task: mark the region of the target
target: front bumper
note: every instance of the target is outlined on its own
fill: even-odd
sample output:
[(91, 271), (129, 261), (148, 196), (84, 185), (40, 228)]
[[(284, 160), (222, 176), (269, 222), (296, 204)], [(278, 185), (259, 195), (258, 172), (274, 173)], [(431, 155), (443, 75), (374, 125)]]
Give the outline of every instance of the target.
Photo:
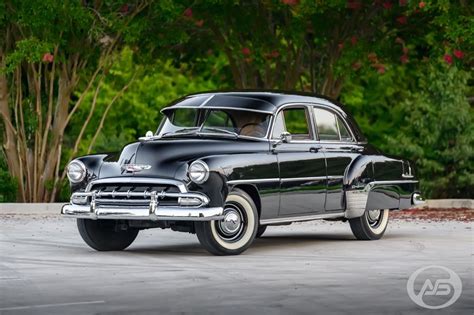
[[(71, 197), (71, 203), (63, 206), (61, 212), (64, 217), (78, 218), (97, 219), (132, 220), (144, 220), (157, 221), (161, 220), (174, 221), (204, 221), (219, 220), (223, 218), (223, 207), (207, 207), (209, 202), (209, 198), (203, 194), (186, 192), (175, 193), (155, 192), (155, 191), (140, 193), (128, 192), (124, 193), (112, 192), (93, 192), (75, 192)], [(190, 205), (170, 206), (160, 206), (160, 200), (166, 197), (177, 198), (181, 204), (186, 204), (195, 203)], [(128, 198), (137, 196), (148, 198), (149, 202), (146, 206), (128, 199), (114, 199), (118, 197)], [(89, 200), (89, 204), (79, 204), (75, 201), (80, 200)], [(109, 196), (108, 203), (106, 205), (99, 203)]]

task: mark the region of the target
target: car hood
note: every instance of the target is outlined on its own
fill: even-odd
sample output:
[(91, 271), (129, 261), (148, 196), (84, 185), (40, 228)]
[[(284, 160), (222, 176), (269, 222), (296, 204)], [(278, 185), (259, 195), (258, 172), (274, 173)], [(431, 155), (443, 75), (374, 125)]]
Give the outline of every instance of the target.
[[(264, 152), (268, 152), (270, 143), (261, 141), (253, 141), (229, 139), (203, 139), (187, 138), (185, 139), (164, 139), (149, 141), (131, 143), (124, 147), (117, 161), (110, 162), (104, 161), (100, 169), (99, 178), (104, 178), (122, 176), (130, 176), (172, 178), (183, 180), (186, 176), (187, 166), (189, 162), (209, 156)], [(123, 169), (124, 164), (134, 164), (146, 166), (149, 169), (145, 169), (135, 172), (128, 172)]]

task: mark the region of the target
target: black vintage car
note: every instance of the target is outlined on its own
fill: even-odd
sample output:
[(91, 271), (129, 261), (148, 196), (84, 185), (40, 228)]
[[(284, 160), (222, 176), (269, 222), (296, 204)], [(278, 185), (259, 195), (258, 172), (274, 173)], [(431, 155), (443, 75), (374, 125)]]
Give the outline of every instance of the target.
[(77, 158), (68, 165), (68, 175), (73, 193), (70, 202), (61, 209), (64, 216), (76, 218), (79, 231), (85, 242), (94, 249), (101, 251), (125, 249), (132, 243), (141, 229), (158, 227), (197, 234), (199, 241), (209, 252), (219, 255), (239, 254), (248, 248), (256, 237), (260, 237), (268, 226), (288, 224), (292, 222), (325, 219), (348, 221), (355, 237), (361, 240), (373, 240), (381, 238), (388, 224), (389, 210), (405, 209), (422, 202), (412, 165), (409, 161), (388, 156), (368, 144), (354, 121), (340, 106), (325, 98), (309, 95), (279, 92), (208, 92), (186, 96), (162, 110), (164, 117), (156, 132), (149, 132), (137, 142), (126, 145), (119, 155), (96, 154)]

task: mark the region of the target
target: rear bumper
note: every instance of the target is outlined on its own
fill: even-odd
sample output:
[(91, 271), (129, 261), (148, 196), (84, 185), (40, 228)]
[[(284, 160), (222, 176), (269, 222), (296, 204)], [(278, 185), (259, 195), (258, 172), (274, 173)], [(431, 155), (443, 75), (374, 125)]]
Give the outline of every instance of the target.
[(414, 193), (412, 196), (412, 204), (413, 206), (417, 206), (424, 205), (426, 202), (419, 193)]

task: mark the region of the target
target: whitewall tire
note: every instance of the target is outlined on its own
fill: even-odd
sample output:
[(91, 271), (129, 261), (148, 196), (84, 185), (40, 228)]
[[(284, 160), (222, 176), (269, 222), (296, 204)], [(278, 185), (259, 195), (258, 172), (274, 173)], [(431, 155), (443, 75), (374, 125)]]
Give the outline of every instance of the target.
[(240, 189), (234, 189), (227, 197), (224, 208), (224, 217), (222, 220), (205, 222), (196, 222), (195, 227), (196, 233), (199, 240), (203, 247), (211, 253), (217, 255), (236, 255), (242, 253), (251, 245), (255, 238), (258, 226), (258, 213), (255, 204), (250, 196)]
[(360, 240), (376, 240), (381, 238), (384, 234), (388, 225), (389, 217), (389, 212), (388, 208), (383, 210), (370, 210), (365, 212), (363, 216), (356, 218), (350, 219), (349, 221), (351, 229), (355, 237)]

